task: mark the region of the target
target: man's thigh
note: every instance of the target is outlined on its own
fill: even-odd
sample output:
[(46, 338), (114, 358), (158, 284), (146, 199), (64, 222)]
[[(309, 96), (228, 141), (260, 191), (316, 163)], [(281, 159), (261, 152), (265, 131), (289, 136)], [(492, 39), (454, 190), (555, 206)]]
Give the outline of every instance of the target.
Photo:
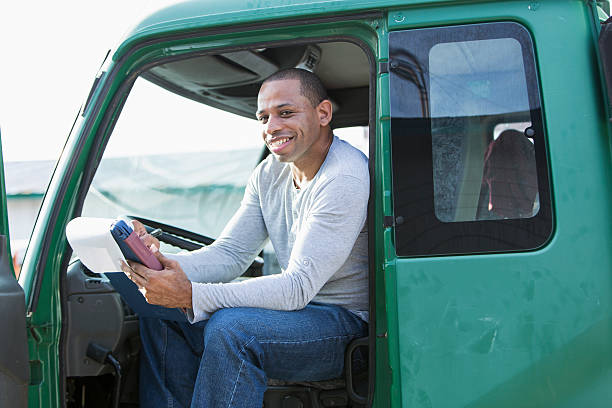
[(352, 313), (338, 306), (313, 303), (298, 311), (281, 311), (253, 308), (239, 308), (223, 309), (216, 312), (206, 326), (206, 335), (216, 332), (234, 336), (242, 345), (244, 349), (259, 356), (261, 367), (269, 378), (291, 381), (314, 381), (330, 379), (341, 375), (344, 363), (344, 352), (348, 343), (353, 339), (367, 335), (367, 324)]

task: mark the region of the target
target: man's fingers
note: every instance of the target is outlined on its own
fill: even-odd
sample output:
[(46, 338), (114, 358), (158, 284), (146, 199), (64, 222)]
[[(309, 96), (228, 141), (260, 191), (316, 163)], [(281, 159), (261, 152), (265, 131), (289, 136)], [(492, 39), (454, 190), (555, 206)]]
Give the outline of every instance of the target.
[(164, 269), (175, 269), (175, 261), (172, 260), (166, 257), (159, 251), (153, 253), (162, 265)]
[(132, 224), (134, 228), (134, 230), (138, 236), (142, 236), (142, 235), (146, 234), (146, 229), (144, 225), (140, 222), (136, 220), (132, 220)]
[(123, 261), (121, 261), (121, 268), (123, 272), (127, 275), (129, 279), (133, 281), (139, 288), (143, 288), (147, 282), (147, 280), (137, 273), (131, 265)]
[(129, 266), (133, 272), (141, 277), (146, 280), (149, 276), (149, 268), (148, 268), (141, 264), (137, 262), (131, 261), (127, 261)]
[[(134, 226), (134, 231), (139, 238), (143, 241), (145, 245), (151, 249), (154, 252), (159, 249), (160, 243), (158, 239), (150, 235), (147, 231), (145, 226), (140, 222), (136, 220), (132, 220), (133, 228)], [(155, 247), (155, 251), (151, 246), (153, 245)]]
[(140, 288), (144, 288), (147, 282), (146, 280), (137, 274), (135, 273), (131, 273), (133, 274), (129, 274), (130, 279)]
[(147, 295), (147, 292), (145, 288), (143, 287), (139, 287), (139, 291), (147, 301), (148, 303), (147, 297), (146, 299)]
[(134, 270), (133, 266), (128, 263), (127, 262), (122, 260), (121, 263), (121, 267), (122, 271), (126, 274), (131, 278), (131, 275), (137, 275), (138, 273)]
[(153, 252), (154, 252), (158, 251), (160, 244), (159, 240), (156, 238), (147, 233), (143, 234), (140, 238), (149, 249)]
[(132, 270), (128, 264), (124, 261), (122, 259), (121, 264), (121, 270), (125, 273), (129, 275), (132, 271)]

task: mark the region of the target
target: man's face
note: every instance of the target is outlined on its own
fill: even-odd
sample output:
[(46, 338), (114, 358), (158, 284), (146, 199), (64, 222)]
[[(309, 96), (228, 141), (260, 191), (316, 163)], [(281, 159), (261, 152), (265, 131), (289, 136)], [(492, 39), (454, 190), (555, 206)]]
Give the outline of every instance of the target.
[(301, 94), (300, 81), (295, 79), (271, 81), (263, 85), (259, 92), (257, 118), (262, 125), (262, 135), (269, 150), (282, 162), (292, 162), (296, 165), (312, 160), (318, 160), (317, 153), (320, 149), (312, 148), (317, 142), (321, 142), (326, 134), (322, 127), (328, 124), (329, 120), (320, 111), (320, 107), (313, 107), (310, 101)]

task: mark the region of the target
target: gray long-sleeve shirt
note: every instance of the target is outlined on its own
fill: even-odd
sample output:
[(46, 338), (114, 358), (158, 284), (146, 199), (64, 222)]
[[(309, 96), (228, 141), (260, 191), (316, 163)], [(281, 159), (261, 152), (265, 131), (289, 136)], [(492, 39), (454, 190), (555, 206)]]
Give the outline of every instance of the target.
[[(368, 283), (367, 279), (368, 261), (366, 220), (369, 191), (369, 178), (367, 160), (364, 154), (335, 136), (326, 158), (316, 175), (306, 186), (299, 190), (294, 185), (290, 166), (277, 160), (271, 155), (256, 168), (249, 181), (241, 205), (216, 241), (211, 245), (196, 251), (167, 256), (178, 261), (192, 284), (192, 310), (188, 311), (189, 320), (194, 322), (206, 319), (218, 309), (232, 307), (255, 307), (279, 310), (297, 310), (303, 308), (312, 300), (342, 306), (367, 319), (368, 301)], [(238, 282), (230, 282), (244, 272), (264, 246), (267, 238), (271, 239), (282, 273), (254, 278)]]

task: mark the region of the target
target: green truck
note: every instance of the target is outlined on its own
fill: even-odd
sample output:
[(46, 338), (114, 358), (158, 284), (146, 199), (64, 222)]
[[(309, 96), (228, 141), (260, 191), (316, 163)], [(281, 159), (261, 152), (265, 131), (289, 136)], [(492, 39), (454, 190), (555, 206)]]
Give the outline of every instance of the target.
[[(327, 87), (335, 108), (333, 125), (337, 134), (355, 133), (366, 136), (371, 180), (369, 209), (370, 315), (369, 336), (352, 344), (347, 351), (344, 377), (324, 383), (271, 383), (266, 394), (265, 407), (612, 407), (612, 174), (609, 99), (612, 41), (606, 21), (609, 3), (586, 0), (493, 1), (479, 0), (230, 0), (185, 2), (161, 10), (140, 22), (105, 60), (70, 133), (45, 196), (17, 283), (12, 269), (4, 181), (1, 177), (0, 302), (3, 317), (0, 338), (0, 407), (136, 407), (137, 401), (138, 319), (103, 276), (89, 272), (73, 254), (64, 234), (67, 223), (76, 216), (134, 216), (151, 228), (161, 228), (165, 250), (194, 249), (210, 243), (238, 203), (249, 172), (266, 155), (258, 135), (238, 130), (253, 124), (258, 86), (265, 77), (283, 68), (299, 67), (316, 72)], [(169, 142), (184, 149), (160, 155), (135, 155), (122, 163), (109, 152), (132, 151), (130, 146)], [(247, 274), (276, 273), (273, 250), (268, 247)], [(216, 108), (215, 124), (198, 122), (204, 109)], [(358, 351), (367, 357), (367, 368), (352, 363)], [(142, 132), (143, 123), (153, 124), (156, 131)]]

